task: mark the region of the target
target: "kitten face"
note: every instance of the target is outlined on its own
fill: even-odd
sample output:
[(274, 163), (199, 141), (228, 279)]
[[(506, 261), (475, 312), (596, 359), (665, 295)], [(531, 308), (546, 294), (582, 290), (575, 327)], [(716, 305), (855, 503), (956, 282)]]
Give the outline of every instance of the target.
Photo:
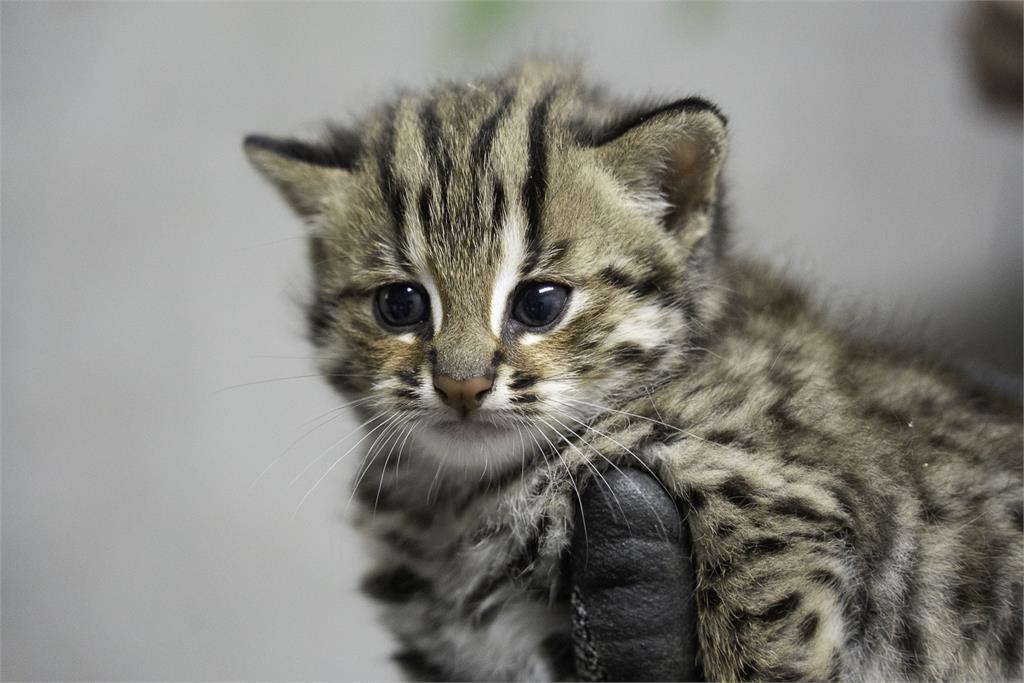
[(712, 105), (692, 99), (613, 124), (564, 72), (525, 69), (497, 81), (468, 86), (446, 86), (424, 96), (406, 96), (369, 119), (356, 134), (335, 137), (323, 146), (256, 138), (246, 140), (251, 159), (309, 221), (317, 297), (310, 310), (312, 337), (321, 354), (321, 370), (332, 384), (350, 398), (367, 398), (362, 411), (392, 421), (382, 433), (402, 434), (406, 425), (420, 451), (470, 469), (520, 467), (522, 459), (575, 432), (610, 399), (637, 396), (685, 363), (688, 347), (714, 303), (715, 293), (707, 288), (707, 271), (713, 267), (717, 242), (709, 237), (724, 124)]

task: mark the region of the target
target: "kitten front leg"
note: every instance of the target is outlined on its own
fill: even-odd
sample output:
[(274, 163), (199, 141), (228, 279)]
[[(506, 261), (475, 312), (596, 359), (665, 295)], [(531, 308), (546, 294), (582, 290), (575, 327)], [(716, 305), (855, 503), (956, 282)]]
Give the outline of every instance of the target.
[[(692, 560), (696, 575), (696, 610), (698, 617), (699, 661), (707, 680), (836, 680), (848, 677), (854, 666), (847, 638), (862, 611), (866, 590), (853, 546), (856, 535), (852, 521), (839, 504), (804, 482), (778, 480), (748, 456), (735, 466), (720, 452), (708, 452), (700, 446), (680, 444), (658, 470), (684, 510), (692, 539)], [(704, 450), (699, 459), (682, 452), (690, 448)]]
[(708, 680), (838, 680), (847, 678), (844, 644), (852, 602), (843, 595), (854, 583), (828, 538), (828, 531), (812, 532), (797, 540), (793, 535), (771, 533), (769, 524), (755, 524), (748, 534), (732, 529), (729, 522), (718, 520), (710, 524), (697, 513), (689, 521), (696, 531), (694, 558), (700, 587), (696, 591), (701, 659)]

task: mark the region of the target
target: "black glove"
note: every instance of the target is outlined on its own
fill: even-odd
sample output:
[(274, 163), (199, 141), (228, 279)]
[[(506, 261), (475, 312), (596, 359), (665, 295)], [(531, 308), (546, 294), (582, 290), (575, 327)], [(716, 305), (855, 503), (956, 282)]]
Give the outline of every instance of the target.
[(604, 472), (604, 481), (594, 479), (582, 494), (582, 523), (577, 520), (571, 552), (570, 578), (573, 619), (573, 648), (577, 677), (585, 681), (698, 681), (695, 590), (696, 582), (692, 561), (689, 529), (677, 505), (660, 483), (645, 471), (629, 468)]

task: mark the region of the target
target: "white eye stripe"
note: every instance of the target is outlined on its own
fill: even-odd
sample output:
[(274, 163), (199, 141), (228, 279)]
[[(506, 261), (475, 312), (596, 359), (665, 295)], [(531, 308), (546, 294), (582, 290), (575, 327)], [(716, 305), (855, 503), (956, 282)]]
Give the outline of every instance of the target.
[(490, 321), (491, 331), (496, 337), (500, 337), (502, 324), (504, 320), (506, 306), (510, 295), (518, 283), (519, 270), (525, 256), (524, 240), (525, 234), (521, 220), (517, 215), (509, 218), (501, 229), (501, 255), (492, 291), (490, 314)]
[(406, 221), (406, 232), (408, 239), (407, 245), (409, 256), (420, 283), (428, 294), (434, 335), (438, 333), (443, 323), (444, 312), (438, 288), (430, 272), (427, 255), (427, 241), (424, 227), (421, 223), (417, 212), (407, 212)]
[(424, 269), (419, 272), (421, 283), (427, 292), (430, 299), (430, 307), (434, 334), (436, 335), (440, 329), (443, 322), (443, 307), (436, 284), (428, 271)]

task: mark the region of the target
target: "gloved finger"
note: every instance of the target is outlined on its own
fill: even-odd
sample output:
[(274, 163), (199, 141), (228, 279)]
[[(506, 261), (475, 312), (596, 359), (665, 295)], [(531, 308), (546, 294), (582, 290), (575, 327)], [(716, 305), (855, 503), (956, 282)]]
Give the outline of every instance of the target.
[(580, 680), (698, 680), (695, 590), (695, 576), (690, 557), (690, 532), (676, 504), (661, 484), (645, 471), (629, 468), (604, 472), (604, 481), (594, 480), (582, 494), (581, 517), (575, 526), (571, 555), (574, 654)]

